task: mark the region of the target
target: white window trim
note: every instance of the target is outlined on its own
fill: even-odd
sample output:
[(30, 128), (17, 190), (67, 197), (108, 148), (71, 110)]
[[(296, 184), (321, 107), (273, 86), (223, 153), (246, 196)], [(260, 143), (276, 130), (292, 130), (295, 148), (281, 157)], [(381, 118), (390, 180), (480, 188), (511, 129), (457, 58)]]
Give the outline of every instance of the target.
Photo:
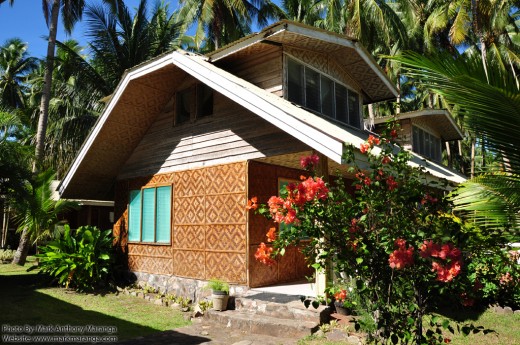
[[(443, 147), (442, 146), (443, 142), (442, 138), (434, 134), (429, 130), (419, 125), (412, 123), (411, 124), (412, 128), (411, 135), (412, 139), (411, 137), (412, 150), (413, 152), (424, 156), (434, 161), (438, 161), (439, 162), (442, 161), (442, 151)], [(417, 151), (416, 150), (414, 143), (414, 133), (413, 128), (415, 127), (419, 129), (433, 137), (439, 140), (440, 143), (439, 147), (439, 151), (437, 152), (439, 155), (439, 159), (435, 158), (437, 157), (431, 157), (430, 155), (426, 155)]]

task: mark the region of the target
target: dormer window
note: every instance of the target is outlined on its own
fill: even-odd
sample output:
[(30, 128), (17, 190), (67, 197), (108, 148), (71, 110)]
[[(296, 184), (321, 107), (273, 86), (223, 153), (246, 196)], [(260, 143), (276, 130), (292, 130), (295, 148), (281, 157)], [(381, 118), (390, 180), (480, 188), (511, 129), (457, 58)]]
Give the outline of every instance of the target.
[(360, 128), (361, 123), (359, 95), (345, 86), (326, 75), (291, 58), (287, 58), (287, 83), (286, 98), (292, 102), (298, 104), (332, 119), (336, 120), (354, 127)]
[(417, 153), (422, 155), (435, 161), (441, 161), (441, 139), (426, 131), (416, 126), (413, 126), (412, 139), (412, 150)]
[(175, 125), (179, 125), (183, 123), (191, 121), (197, 118), (201, 118), (213, 114), (213, 89), (202, 83), (198, 83), (198, 84), (183, 90), (177, 92), (176, 96)]

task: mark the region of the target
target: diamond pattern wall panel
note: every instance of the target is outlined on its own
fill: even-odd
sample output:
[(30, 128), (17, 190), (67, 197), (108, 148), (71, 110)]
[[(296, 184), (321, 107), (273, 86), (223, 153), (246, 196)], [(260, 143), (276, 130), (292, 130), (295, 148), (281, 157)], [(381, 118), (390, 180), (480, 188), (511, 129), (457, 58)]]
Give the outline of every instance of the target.
[(247, 283), (246, 264), (246, 257), (245, 253), (208, 252), (206, 253), (206, 279), (210, 279), (216, 277), (232, 282), (235, 282), (243, 284)]
[(165, 246), (128, 243), (129, 265), (132, 270), (145, 272), (170, 274), (197, 279), (207, 279), (207, 277), (217, 277), (233, 283), (247, 284), (247, 242), (246, 193), (247, 189), (246, 162), (204, 168), (132, 179), (120, 184), (117, 205), (123, 210), (113, 230), (124, 237), (121, 242), (126, 245), (127, 232), (126, 234), (128, 196), (129, 190), (156, 185), (173, 184), (173, 208), (172, 212), (173, 226), (173, 246)]
[(246, 224), (230, 225), (229, 224), (223, 225), (217, 225), (213, 224), (207, 226), (206, 239), (206, 248), (211, 250), (226, 251), (239, 251), (244, 253), (246, 249)]
[(205, 255), (204, 251), (195, 251), (179, 250), (175, 250), (173, 255), (175, 264), (174, 267), (174, 274), (178, 276), (187, 277), (197, 279), (205, 279)]
[(204, 191), (205, 169), (195, 169), (197, 170), (183, 171), (179, 172), (175, 174), (174, 182), (175, 188), (175, 197), (183, 197), (188, 196), (203, 195)]
[(196, 249), (203, 250), (206, 246), (206, 241), (205, 237), (207, 225), (175, 225), (174, 228), (173, 238), (174, 248), (177, 249)]
[(131, 271), (142, 272), (157, 274), (172, 274), (173, 270), (173, 258), (153, 258), (141, 256), (128, 256), (128, 266)]
[(175, 225), (183, 224), (185, 225), (204, 224), (205, 220), (205, 196), (183, 197), (174, 197), (174, 202), (173, 217)]
[(218, 194), (242, 192), (246, 190), (246, 169), (245, 171), (246, 164), (244, 161), (239, 163), (221, 165), (205, 168), (206, 178), (206, 194)]
[(245, 196), (245, 192), (237, 194), (224, 194), (207, 196), (205, 204), (206, 214), (206, 223), (211, 224), (218, 223), (222, 224), (235, 223), (241, 223), (245, 222), (247, 201)]

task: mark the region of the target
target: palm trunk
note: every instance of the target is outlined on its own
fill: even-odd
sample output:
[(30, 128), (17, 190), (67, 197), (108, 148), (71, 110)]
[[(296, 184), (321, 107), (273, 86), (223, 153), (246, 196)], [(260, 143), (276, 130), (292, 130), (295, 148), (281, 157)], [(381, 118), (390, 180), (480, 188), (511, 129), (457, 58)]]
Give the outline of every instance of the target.
[(480, 27), (478, 11), (478, 0), (471, 0), (471, 8), (473, 19), (472, 23), (473, 25), (473, 29), (479, 40), (481, 53), (482, 62), (487, 81), (489, 84), (489, 80), (487, 66), (487, 50), (486, 43), (484, 39), (484, 36)]
[[(61, 0), (53, 0), (51, 12), (51, 20), (49, 26), (49, 35), (47, 51), (46, 64), (39, 116), (36, 139), (35, 158), (33, 166), (33, 173), (37, 173), (39, 169), (43, 156), (48, 116), (48, 112), (51, 93), (52, 79), (54, 64), (54, 55), (57, 32), (58, 18), (61, 2)], [(12, 263), (23, 266), (25, 264), (30, 245), (29, 234), (28, 229), (24, 229), (21, 236), (18, 248), (13, 259)]]
[(447, 154), (448, 166), (450, 169), (453, 168), (453, 163), (450, 142), (446, 141), (445, 144), (446, 152)]
[(471, 146), (470, 169), (470, 178), (474, 178), (475, 174), (475, 158), (476, 140), (473, 138), (471, 138)]

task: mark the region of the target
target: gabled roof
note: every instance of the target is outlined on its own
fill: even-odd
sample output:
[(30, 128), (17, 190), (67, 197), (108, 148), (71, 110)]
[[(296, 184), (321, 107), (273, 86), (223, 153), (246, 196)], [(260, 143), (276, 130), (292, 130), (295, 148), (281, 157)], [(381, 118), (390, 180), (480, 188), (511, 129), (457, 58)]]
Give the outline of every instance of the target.
[[(357, 147), (366, 140), (367, 134), (359, 130), (338, 126), (288, 101), (227, 72), (211, 63), (207, 57), (179, 50), (156, 58), (126, 72), (103, 113), (96, 124), (58, 188), (61, 198), (112, 200), (115, 178), (152, 123), (171, 97), (176, 84), (187, 74), (197, 79), (238, 104), (338, 163), (342, 163), (345, 142)], [(426, 169), (434, 176), (447, 179), (453, 182), (462, 182), (464, 178), (442, 167), (438, 167), (434, 164)]]
[(413, 123), (420, 120), (424, 121), (430, 127), (440, 134), (441, 138), (446, 141), (462, 140), (464, 136), (459, 127), (455, 122), (453, 118), (447, 110), (443, 109), (423, 109), (423, 110), (401, 113), (394, 117), (390, 116), (374, 119), (374, 124), (381, 124), (394, 119), (398, 120), (411, 119)]
[(331, 58), (335, 59), (362, 88), (364, 102), (367, 104), (396, 98), (398, 94), (396, 87), (382, 70), (374, 59), (356, 39), (351, 38), (314, 27), (286, 20), (283, 20), (265, 28), (261, 31), (236, 41), (207, 55), (211, 63), (239, 53), (243, 50), (251, 47), (260, 42), (295, 47), (299, 47), (318, 52), (325, 53)]

